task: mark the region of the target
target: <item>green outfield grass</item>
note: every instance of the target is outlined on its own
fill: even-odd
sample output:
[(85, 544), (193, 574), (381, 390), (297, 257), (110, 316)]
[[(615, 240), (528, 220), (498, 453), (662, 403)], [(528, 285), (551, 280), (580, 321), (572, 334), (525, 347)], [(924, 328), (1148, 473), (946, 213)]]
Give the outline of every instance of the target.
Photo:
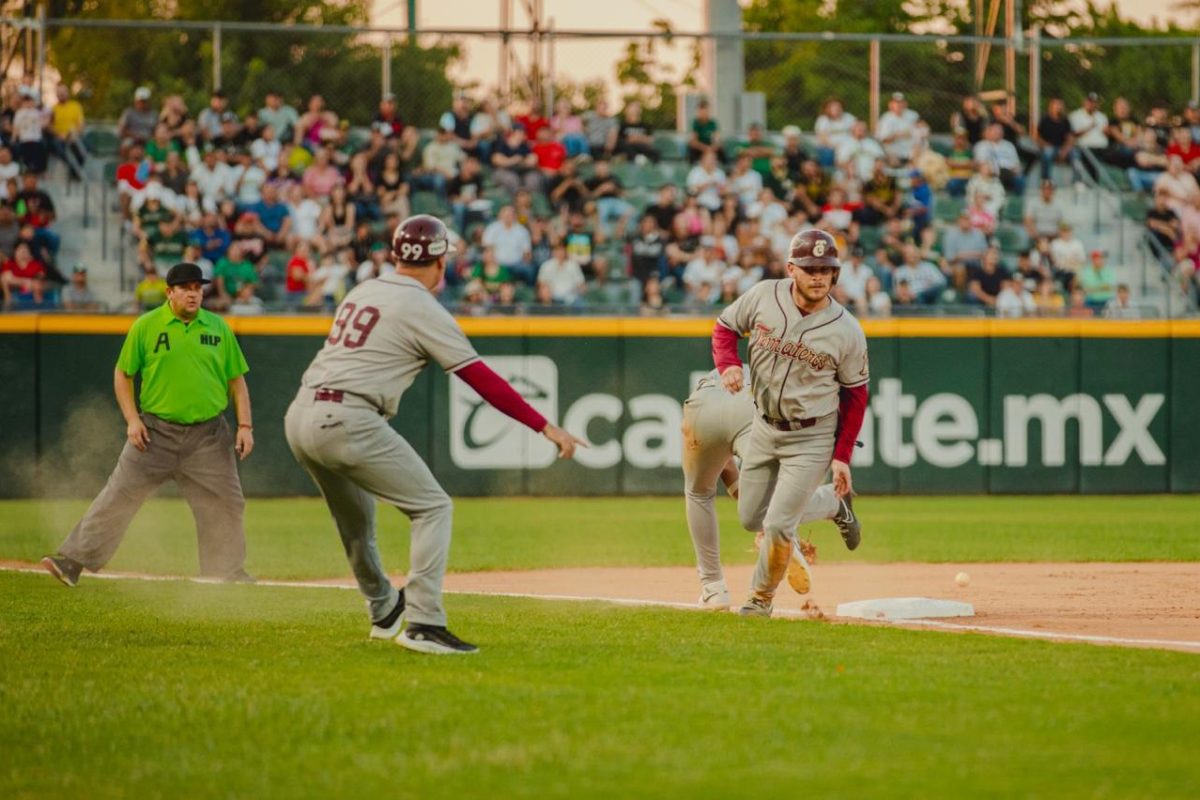
[(350, 590), (95, 581), (72, 593), (41, 575), (0, 575), (0, 797), (526, 797), (530, 798), (863, 797), (1185, 797), (1200, 783), (1194, 748), (1200, 737), (1200, 659), (1189, 654), (1045, 643), (966, 635), (518, 599), (452, 596), (447, 601), (456, 632), (483, 646), (476, 656), (438, 659), (367, 639), (360, 598)]
[[(824, 561), (1105, 561), (1200, 560), (1200, 496), (1064, 497), (860, 497), (855, 505), (864, 524), (864, 544), (852, 554), (845, 551), (831, 522), (803, 526), (802, 532), (815, 538)], [(450, 570), (461, 571), (609, 565), (685, 565), (694, 563), (680, 498), (492, 498), (458, 500)], [(257, 575), (282, 579), (348, 575), (337, 534), (320, 499), (251, 499), (247, 505), (248, 568)], [(138, 515), (111, 568), (176, 574), (196, 571), (193, 521), (183, 501), (165, 499), (149, 502)], [(88, 505), (85, 501), (0, 501), (0, 558), (34, 560), (55, 549)], [(402, 570), (407, 566), (407, 521), (394, 508), (379, 508), (380, 541), (389, 569)], [(723, 557), (727, 563), (750, 563), (749, 536), (738, 526), (734, 502), (723, 497), (718, 500), (723, 529)]]

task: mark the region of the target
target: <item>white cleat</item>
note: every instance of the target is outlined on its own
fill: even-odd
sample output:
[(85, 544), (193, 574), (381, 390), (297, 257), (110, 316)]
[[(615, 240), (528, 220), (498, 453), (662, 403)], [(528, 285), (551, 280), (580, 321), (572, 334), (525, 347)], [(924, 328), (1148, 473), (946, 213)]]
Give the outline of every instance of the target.
[(700, 607), (705, 610), (720, 611), (728, 611), (731, 606), (731, 597), (724, 579), (702, 585), (702, 593), (699, 600)]
[(380, 640), (386, 640), (395, 639), (402, 629), (405, 621), (405, 593), (401, 588), (397, 605), (389, 615), (382, 620), (373, 623), (369, 635), (371, 639)]

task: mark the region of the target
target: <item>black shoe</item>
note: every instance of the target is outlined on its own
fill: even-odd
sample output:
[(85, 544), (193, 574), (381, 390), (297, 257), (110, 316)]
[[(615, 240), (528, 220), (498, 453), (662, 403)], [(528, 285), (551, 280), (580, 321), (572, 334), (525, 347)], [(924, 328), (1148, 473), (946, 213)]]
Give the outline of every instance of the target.
[(839, 510), (832, 519), (839, 530), (847, 548), (852, 551), (857, 548), (861, 540), (861, 524), (854, 513), (852, 507), (852, 496), (848, 494), (839, 499)]
[(41, 565), (52, 575), (66, 586), (72, 588), (76, 586), (83, 567), (83, 565), (66, 556), (58, 555), (44, 557), (41, 561)]
[(222, 582), (227, 583), (252, 584), (257, 583), (256, 578), (246, 573), (244, 569), (240, 569), (230, 575), (222, 579)]
[(374, 639), (394, 639), (403, 626), (406, 605), (405, 596), (405, 591), (402, 587), (399, 591), (398, 602), (392, 611), (383, 619), (372, 623), (369, 638)]
[(400, 645), (414, 651), (430, 654), (465, 654), (479, 652), (477, 647), (463, 641), (450, 632), (446, 627), (411, 623), (407, 628), (395, 641)]

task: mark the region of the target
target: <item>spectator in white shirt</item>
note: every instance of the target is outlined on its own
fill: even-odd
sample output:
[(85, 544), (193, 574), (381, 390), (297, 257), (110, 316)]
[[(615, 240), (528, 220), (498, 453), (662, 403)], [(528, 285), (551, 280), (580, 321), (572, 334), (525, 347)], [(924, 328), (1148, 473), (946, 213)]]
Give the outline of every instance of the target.
[(1095, 93), (1089, 93), (1084, 100), (1082, 107), (1071, 112), (1068, 118), (1077, 144), (1089, 148), (1099, 157), (1100, 153), (1108, 148), (1109, 141), (1106, 132), (1108, 125), (1108, 118), (1098, 107), (1099, 96)]
[(862, 121), (855, 121), (852, 127), (850, 138), (842, 142), (836, 153), (837, 165), (846, 180), (858, 184), (870, 179), (876, 161), (885, 158), (885, 154), (880, 144), (867, 135), (867, 124)]
[(756, 171), (751, 168), (751, 159), (745, 155), (738, 155), (728, 181), (728, 189), (737, 194), (742, 205), (747, 206), (754, 202), (758, 198), (763, 186), (762, 176)]
[[(1099, 96), (1094, 92), (1087, 95), (1081, 108), (1076, 109), (1069, 114), (1068, 119), (1077, 147), (1086, 149), (1097, 159), (1103, 158), (1110, 143), (1106, 131), (1108, 127), (1108, 118), (1099, 108)], [(1082, 161), (1082, 166), (1095, 181), (1097, 177), (1092, 161), (1085, 158)]]
[(718, 165), (718, 159), (715, 151), (707, 150), (700, 158), (697, 164), (691, 168), (687, 176), (686, 185), (688, 193), (695, 195), (698, 203), (713, 212), (720, 210), (722, 200), (721, 196), (726, 184), (726, 177), (723, 171)]
[(885, 150), (888, 160), (893, 167), (906, 164), (912, 160), (918, 142), (922, 138), (918, 129), (920, 122), (919, 114), (908, 107), (904, 94), (900, 92), (894, 92), (888, 104), (888, 111), (881, 115), (876, 126), (876, 137)]
[(1175, 154), (1168, 156), (1166, 171), (1155, 180), (1153, 187), (1155, 195), (1164, 194), (1168, 199), (1168, 206), (1178, 214), (1191, 203), (1192, 199), (1200, 192), (1200, 188), (1194, 176), (1185, 170), (1181, 156)]
[(1118, 284), (1115, 297), (1109, 300), (1104, 309), (1103, 316), (1112, 319), (1137, 319), (1141, 316), (1138, 307), (1131, 303), (1131, 295), (1129, 286), (1125, 284)]
[(226, 196), (226, 187), (231, 183), (231, 170), (229, 166), (224, 160), (224, 155), (213, 148), (204, 153), (201, 163), (195, 166), (190, 173), (190, 179), (195, 181), (203, 197), (209, 202), (217, 203)]
[(278, 166), (282, 145), (276, 134), (276, 129), (271, 125), (266, 125), (261, 132), (261, 136), (250, 144), (250, 152), (254, 159), (262, 164), (268, 173), (275, 171)]
[(1004, 128), (999, 123), (992, 123), (985, 129), (983, 138), (973, 147), (973, 157), (976, 162), (986, 162), (991, 164), (995, 174), (1001, 182), (1004, 188), (1017, 194), (1022, 193), (1024, 187), (1022, 169), (1019, 155), (1014, 145), (1003, 137)]
[(931, 304), (936, 302), (947, 283), (947, 279), (940, 269), (932, 263), (922, 259), (921, 252), (917, 245), (907, 244), (903, 250), (904, 263), (894, 270), (892, 279), (894, 285), (902, 281), (907, 282), (918, 302), (922, 304)]
[(712, 236), (701, 236), (699, 251), (696, 258), (692, 259), (687, 265), (683, 273), (682, 280), (691, 295), (695, 296), (703, 284), (711, 287), (720, 285), (721, 278), (726, 269), (725, 263), (716, 258), (714, 249), (715, 241)]
[(527, 283), (532, 283), (533, 271), (531, 260), (532, 240), (528, 230), (516, 221), (515, 210), (510, 204), (500, 209), (497, 219), (484, 229), (481, 242), (486, 247), (492, 248), (498, 263), (509, 270), (514, 276), (523, 278)]
[(1051, 258), (1056, 269), (1061, 272), (1066, 272), (1077, 276), (1088, 258), (1082, 242), (1078, 239), (1074, 238), (1072, 226), (1067, 223), (1062, 223), (1059, 229), (1059, 236), (1050, 242), (1050, 248)]
[(537, 284), (547, 284), (549, 293), (555, 302), (569, 305), (576, 302), (585, 288), (586, 281), (581, 268), (577, 262), (567, 257), (566, 245), (559, 241), (554, 244), (551, 257), (540, 265), (537, 275)]
[(982, 194), (985, 198), (985, 206), (994, 218), (999, 219), (1006, 200), (1006, 192), (1001, 182), (996, 176), (992, 163), (988, 161), (981, 161), (977, 166), (977, 171), (968, 182), (965, 191), (965, 196), (972, 199)]
[(865, 302), (866, 283), (874, 274), (870, 267), (866, 264), (860, 249), (855, 247), (846, 258), (842, 260), (842, 266), (837, 285), (843, 289), (849, 299), (857, 305)]
[(851, 114), (844, 111), (841, 101), (834, 98), (826, 101), (823, 112), (817, 119), (814, 126), (814, 132), (816, 137), (818, 161), (823, 167), (828, 168), (835, 166), (837, 149), (851, 138), (851, 131), (857, 119)]
[(1015, 318), (1025, 316), (1034, 316), (1037, 310), (1033, 297), (1020, 281), (1015, 279), (1007, 279), (1002, 282), (1002, 286), (995, 300), (995, 312), (997, 317), (1008, 318)]

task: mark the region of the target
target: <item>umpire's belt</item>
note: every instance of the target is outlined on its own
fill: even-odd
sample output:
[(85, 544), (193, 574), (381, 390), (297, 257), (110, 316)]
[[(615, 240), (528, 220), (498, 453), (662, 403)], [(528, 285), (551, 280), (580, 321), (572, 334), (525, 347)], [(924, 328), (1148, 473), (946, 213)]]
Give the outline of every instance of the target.
[(817, 423), (820, 418), (811, 418), (796, 420), (784, 420), (762, 415), (763, 421), (770, 426), (781, 431), (795, 431), (811, 427)]

